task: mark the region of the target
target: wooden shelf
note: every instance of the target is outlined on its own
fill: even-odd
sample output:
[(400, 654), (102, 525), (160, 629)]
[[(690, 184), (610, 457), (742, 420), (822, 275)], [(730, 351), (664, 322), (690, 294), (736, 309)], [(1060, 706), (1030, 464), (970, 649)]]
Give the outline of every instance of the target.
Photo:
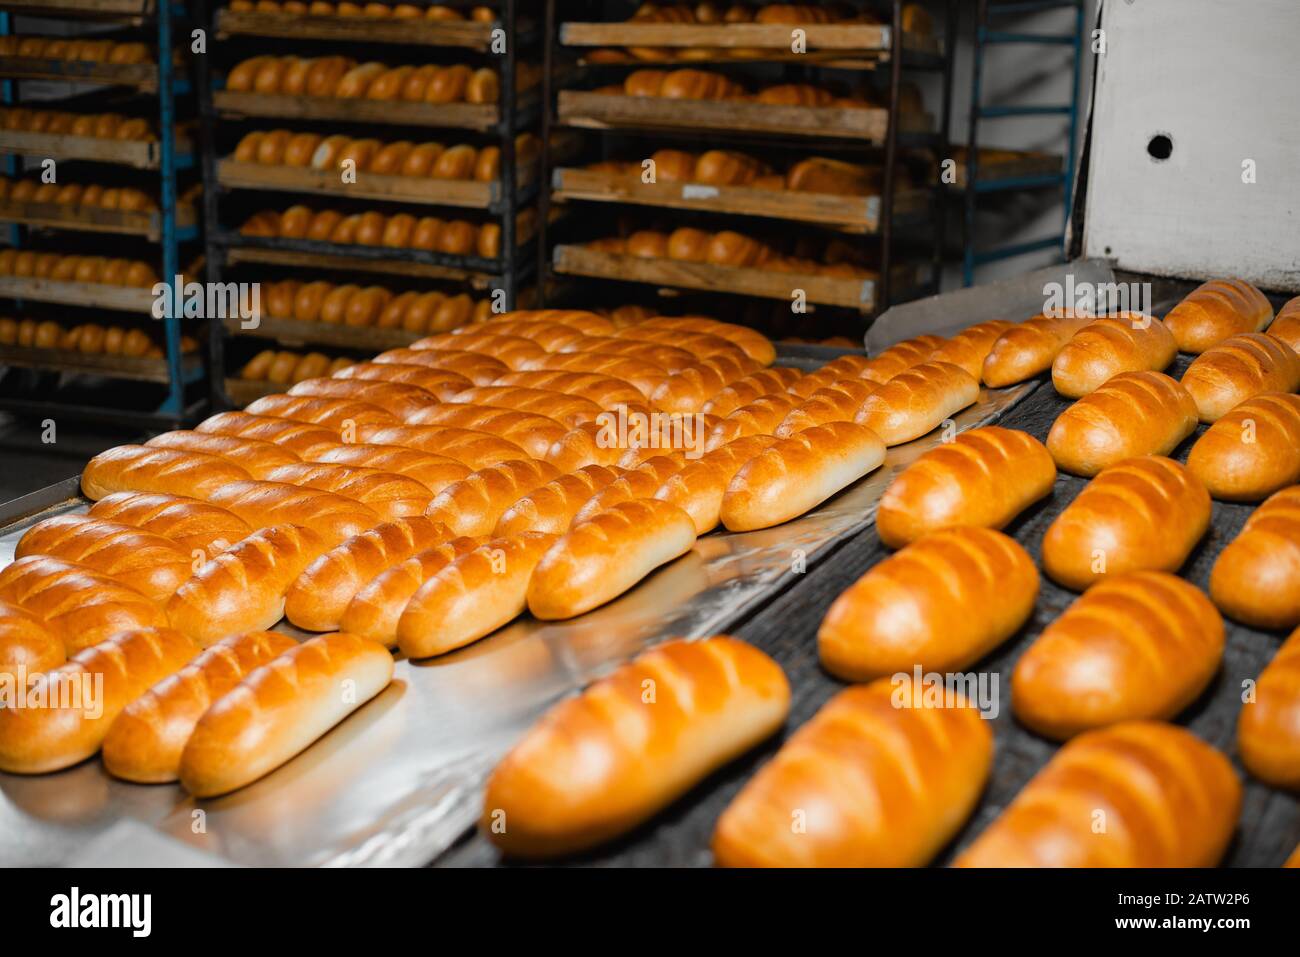
[(157, 93), (158, 87), (158, 67), (156, 63), (122, 64), (27, 57), (1, 56), (0, 61), (0, 77), (23, 79), (37, 79), (53, 82), (90, 83), (133, 87), (143, 92)]
[(0, 299), (25, 299), (127, 312), (151, 314), (154, 301), (152, 290), (145, 288), (115, 286), (91, 283), (59, 282), (28, 277), (2, 276), (0, 280)]
[[(1063, 161), (1061, 155), (1033, 152), (1024, 152), (1016, 151), (1015, 157), (989, 159), (982, 156), (979, 162), (978, 178), (982, 182), (993, 182), (1014, 178), (1058, 174), (1062, 171)], [(955, 172), (956, 178), (951, 187), (957, 189), (965, 189), (967, 168), (964, 158), (956, 160)]]
[[(560, 245), (554, 250), (554, 268), (557, 273), (646, 283), (714, 292), (725, 292), (790, 301), (792, 290), (803, 289), (809, 302), (855, 309), (866, 314), (874, 311), (876, 286), (875, 279), (859, 280), (776, 272), (761, 268), (743, 268), (657, 258), (644, 258), (592, 250), (585, 247)], [(894, 279), (908, 285), (916, 281), (913, 267), (897, 267)]]
[(256, 328), (244, 328), (238, 319), (224, 320), (223, 325), (229, 334), (275, 340), (290, 346), (313, 344), (377, 352), (407, 346), (425, 335), (398, 329), (380, 329), (372, 327), (359, 327), (268, 317), (262, 317)]
[[(336, 246), (334, 251), (313, 251), (245, 245), (231, 245), (227, 251), (227, 262), (231, 264), (252, 263), (326, 270), (352, 271), (425, 278), (480, 282), (484, 289), (497, 273), (423, 262), (413, 258), (397, 258), (404, 250), (383, 250), (396, 258), (375, 258), (356, 255), (348, 251), (357, 247)], [(373, 249), (378, 247), (359, 247), (363, 249)]]
[[(627, 22), (571, 22), (560, 25), (560, 43), (570, 46), (595, 47), (644, 47), (746, 49), (790, 50), (793, 28), (804, 30), (809, 51), (839, 51), (889, 54), (892, 42), (891, 26), (864, 24), (768, 24), (750, 23), (716, 24), (641, 23)], [(904, 32), (903, 49), (936, 54), (941, 49), (936, 37)], [(646, 62), (646, 66), (662, 66), (657, 63)]]
[(223, 380), (225, 392), (232, 402), (241, 408), (267, 395), (287, 392), (291, 384), (279, 384), (266, 381), (235, 378), (227, 378)]
[(463, 180), (445, 180), (358, 172), (355, 183), (343, 184), (337, 171), (241, 162), (224, 158), (218, 162), (218, 181), (225, 187), (292, 192), (440, 206), (486, 209), (500, 198), (501, 188), (499, 182), (487, 183)]
[[(153, 242), (159, 241), (161, 233), (161, 215), (159, 211), (146, 212), (103, 209), (91, 206), (75, 206), (53, 203), (19, 202), (0, 200), (0, 221), (20, 223), (29, 226), (79, 231), (143, 236)], [(195, 206), (182, 202), (176, 206), (176, 224), (178, 228), (189, 228), (197, 223)]]
[(4, 4), (7, 12), (30, 14), (36, 16), (82, 16), (90, 18), (123, 19), (137, 21), (152, 13), (155, 7), (155, 0), (9, 0)]
[[(865, 140), (876, 144), (883, 143), (888, 130), (888, 110), (864, 108), (779, 106), (741, 101), (683, 100), (598, 93), (589, 91), (561, 90), (558, 99), (558, 121), (572, 126), (598, 129), (629, 128), (687, 129), (754, 133), (770, 133)], [(903, 113), (899, 119), (899, 130), (904, 133), (929, 132), (935, 125), (930, 114)]]
[[(849, 196), (676, 182), (644, 183), (639, 176), (561, 167), (553, 172), (553, 199), (610, 202), (689, 210), (697, 210), (798, 221), (836, 227), (847, 232), (867, 234), (876, 232), (879, 227), (881, 200), (879, 196)], [(928, 198), (925, 190), (898, 191), (895, 200), (895, 220), (912, 217), (926, 209)]]
[(467, 48), (483, 52), (488, 50), (492, 32), (499, 24), (470, 21), (444, 21), (359, 17), (308, 16), (293, 14), (247, 11), (238, 12), (223, 8), (217, 14), (217, 32), (219, 40), (233, 34), (294, 39), (307, 39)]
[[(0, 346), (0, 366), (32, 368), (71, 373), (103, 376), (112, 378), (154, 382), (165, 384), (169, 381), (167, 365), (164, 359), (102, 354), (85, 354), (70, 350), (7, 346)], [(193, 370), (198, 369), (198, 355), (188, 354), (182, 357), (183, 368)]]
[[(160, 166), (161, 146), (160, 142), (122, 141), (113, 139), (20, 131), (5, 131), (0, 152), (45, 158), (50, 157), (67, 160), (76, 159), (118, 164), (140, 169), (157, 170)], [(178, 156), (190, 153), (190, 143), (184, 136), (178, 135), (175, 142)]]
[(394, 125), (468, 129), (481, 132), (488, 131), (498, 123), (499, 113), (497, 105), (460, 103), (434, 104), (349, 98), (317, 97), (264, 94), (218, 90), (213, 93), (214, 108), (223, 113), (235, 117), (259, 117), (291, 119), (330, 120), (352, 123), (359, 122)]

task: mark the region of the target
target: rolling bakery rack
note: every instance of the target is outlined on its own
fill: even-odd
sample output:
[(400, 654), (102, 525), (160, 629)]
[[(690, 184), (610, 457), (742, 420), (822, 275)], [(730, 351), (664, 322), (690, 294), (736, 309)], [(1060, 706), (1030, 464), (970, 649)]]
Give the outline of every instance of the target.
[[(195, 168), (193, 143), (181, 117), (190, 112), (191, 81), (185, 70), (188, 33), (184, 6), (148, 0), (20, 0), (0, 10), (0, 37), (14, 34), (15, 14), (106, 28), (93, 38), (152, 41), (156, 45), (152, 61), (129, 63), (98, 62), (0, 55), (0, 102), (9, 107), (24, 103), (24, 83), (41, 82), (93, 88), (61, 99), (30, 101), (30, 107), (92, 113), (114, 108), (157, 124), (157, 138), (143, 141), (21, 130), (4, 131), (3, 173), (12, 178), (23, 172), (22, 156), (30, 159), (34, 173), (43, 159), (55, 160), (56, 183), (103, 181), (109, 185), (156, 184), (157, 206), (151, 210), (102, 208), (5, 197), (0, 203), (0, 223), (8, 224), (8, 245), (41, 249), (45, 232), (58, 232), (58, 244), (43, 243), (43, 250), (62, 252), (70, 248), (98, 254), (122, 236), (169, 279), (181, 272), (182, 250), (200, 236), (195, 199), (201, 185), (181, 176)], [(23, 346), (0, 346), (0, 365), (25, 370), (24, 381), (0, 395), (0, 408), (36, 415), (63, 415), (145, 428), (174, 427), (196, 414), (201, 404), (186, 389), (203, 381), (206, 369), (197, 351), (183, 353), (180, 317), (162, 318), (162, 358)], [(153, 294), (144, 288), (10, 275), (0, 277), (0, 298), (15, 315), (41, 320), (68, 319), (71, 306), (87, 319), (137, 328), (143, 320), (152, 323)], [(50, 375), (88, 375), (148, 384), (136, 404), (90, 406), (62, 398)], [(93, 36), (79, 31), (68, 40)]]
[[(760, 320), (786, 310), (771, 301), (789, 301), (792, 288), (804, 289), (810, 306), (823, 308), (860, 337), (864, 321), (897, 301), (937, 291), (944, 237), (940, 188), (908, 186), (899, 166), (926, 148), (942, 155), (951, 108), (952, 42), (956, 29), (956, 3), (944, 1), (944, 39), (904, 29), (906, 4), (899, 0), (880, 6), (882, 23), (805, 24), (807, 53), (791, 53), (791, 26), (772, 23), (687, 24), (634, 21), (610, 22), (611, 5), (549, 0), (546, 5), (542, 176), (551, 189), (541, 196), (539, 275), (563, 295), (564, 278), (597, 279), (608, 298), (626, 297), (627, 281), (675, 294), (681, 307), (736, 321)], [(561, 128), (595, 134), (586, 161), (643, 156), (662, 147), (694, 150), (735, 147), (765, 160), (822, 154), (881, 167), (879, 195), (851, 196), (677, 182), (652, 182), (558, 160), (548, 145), (552, 131)], [(643, 218), (657, 213), (667, 229), (689, 224), (752, 233), (764, 227), (780, 235), (840, 240), (865, 250), (879, 270), (869, 279), (813, 275), (634, 256), (585, 247), (585, 241), (610, 234), (615, 217)], [(887, 107), (858, 109), (612, 95), (588, 87), (622, 80), (632, 69), (673, 69), (685, 66), (711, 70), (758, 70), (764, 82), (817, 82), (823, 71), (856, 84), (875, 75), (885, 77)], [(899, 110), (904, 72), (930, 72), (943, 83), (940, 116)], [(674, 62), (599, 57), (610, 48), (647, 47), (690, 52)], [(923, 281), (915, 265), (916, 227), (930, 226), (929, 276)], [(554, 225), (549, 212), (560, 204), (583, 212)], [(570, 88), (568, 60), (576, 56), (581, 88)], [(632, 8), (620, 3), (617, 15), (628, 16)]]
[[(517, 135), (537, 129), (540, 89), (521, 68), (540, 45), (540, 30), (517, 0), (442, 3), (466, 13), (462, 20), (319, 16), (232, 5), (223, 0), (201, 0), (203, 21), (211, 23), (216, 56), (201, 63), (198, 83), (204, 166), (207, 279), (214, 283), (246, 278), (262, 281), (296, 278), (382, 286), (402, 277), (394, 292), (441, 290), (490, 297), (493, 311), (504, 312), (527, 304), (534, 261), (535, 227), (527, 215), (538, 194), (538, 165), (516, 160)], [(335, 54), (397, 66), (462, 63), (496, 69), (500, 79), (497, 103), (433, 103), (259, 93), (225, 88), (226, 70), (247, 57), (265, 52), (320, 56)], [(445, 180), (358, 171), (355, 181), (344, 183), (337, 170), (240, 161), (234, 155), (239, 138), (251, 130), (277, 128), (378, 139), (386, 143), (401, 140), (455, 142), (463, 135), (477, 146), (499, 146), (500, 172), (497, 181)], [(257, 208), (281, 208), (304, 203), (315, 209), (371, 210), (499, 223), (499, 253), (495, 258), (353, 243), (242, 235), (239, 227)], [(278, 342), (286, 346), (320, 345), (360, 355), (409, 344), (423, 334), (402, 329), (305, 321), (264, 311), (255, 329), (229, 317), (211, 325), (213, 407), (240, 405), (279, 386), (236, 379), (253, 340)], [(470, 7), (492, 7), (498, 16), (491, 23), (469, 17)]]

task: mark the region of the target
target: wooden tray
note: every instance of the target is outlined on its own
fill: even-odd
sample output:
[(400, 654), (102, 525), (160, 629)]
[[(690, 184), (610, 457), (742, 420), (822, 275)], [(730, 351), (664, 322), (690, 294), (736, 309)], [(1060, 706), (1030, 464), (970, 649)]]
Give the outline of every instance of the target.
[[(141, 169), (158, 169), (160, 164), (160, 142), (122, 141), (102, 138), (18, 131), (4, 131), (4, 152), (45, 158), (78, 159), (118, 164)], [(188, 142), (178, 137), (177, 153), (188, 153)]]
[(245, 328), (238, 319), (224, 320), (223, 325), (229, 334), (275, 340), (289, 346), (315, 344), (376, 352), (409, 345), (424, 335), (399, 329), (380, 329), (372, 327), (357, 327), (263, 316), (256, 328)]
[(496, 104), (478, 104), (460, 103), (438, 104), (264, 94), (220, 90), (213, 93), (214, 108), (227, 115), (237, 117), (261, 117), (291, 119), (333, 120), (394, 125), (468, 129), (482, 132), (489, 130), (498, 123), (499, 113)]
[[(623, 203), (666, 208), (707, 211), (799, 221), (838, 227), (852, 233), (875, 233), (879, 228), (881, 196), (849, 196), (674, 182), (643, 183), (639, 176), (561, 167), (554, 171), (552, 198)], [(896, 192), (894, 211), (896, 220), (919, 213), (926, 208), (928, 197), (924, 190)]]
[[(97, 375), (114, 378), (163, 383), (169, 383), (168, 367), (164, 359), (117, 355), (85, 354), (70, 350), (9, 346), (0, 346), (0, 366), (24, 367), (79, 374)], [(196, 355), (190, 354), (182, 357), (183, 367), (189, 369), (197, 368), (199, 360)]]
[(486, 288), (496, 274), (399, 259), (373, 259), (351, 256), (343, 252), (310, 252), (249, 246), (232, 246), (227, 251), (227, 260), (229, 264), (252, 263), (307, 268), (318, 270), (339, 270), (438, 279), (444, 279), (473, 282), (476, 288)]
[(155, 297), (151, 290), (137, 287), (121, 287), (102, 284), (70, 282), (55, 282), (38, 278), (5, 276), (0, 278), (0, 298), (13, 299), (26, 299), (119, 311), (151, 314)]
[[(854, 139), (880, 143), (884, 141), (888, 128), (888, 109), (777, 106), (748, 102), (665, 99), (562, 89), (558, 98), (558, 121), (572, 126), (597, 129), (641, 127), (771, 133)], [(900, 116), (899, 131), (908, 133), (932, 131), (935, 124), (930, 114), (905, 113)]]
[[(725, 292), (790, 301), (792, 290), (802, 289), (811, 303), (846, 307), (868, 314), (875, 309), (876, 281), (835, 278), (794, 273), (780, 273), (758, 268), (731, 267), (659, 258), (646, 258), (603, 252), (579, 246), (561, 245), (554, 250), (554, 268), (557, 273), (645, 283), (715, 292)], [(911, 283), (916, 278), (912, 267), (896, 267), (895, 282)]]
[(5, 5), (5, 11), (16, 13), (27, 13), (38, 16), (82, 16), (96, 18), (140, 20), (144, 15), (152, 13), (155, 7), (155, 0), (9, 0)]
[(235, 34), (296, 39), (309, 39), (451, 47), (459, 47), (482, 51), (488, 51), (492, 32), (499, 24), (470, 21), (434, 21), (418, 19), (403, 19), (359, 17), (347, 18), (250, 11), (238, 12), (223, 8), (217, 14), (217, 34), (219, 39)]
[[(161, 238), (161, 212), (124, 211), (53, 203), (19, 202), (0, 200), (0, 221), (15, 222), (30, 226), (65, 229), (79, 231), (143, 236), (154, 242)], [(176, 224), (179, 229), (196, 225), (196, 211), (192, 204), (181, 203), (176, 206)]]
[[(1057, 174), (1062, 171), (1063, 159), (1058, 155), (1026, 151), (1018, 152), (1014, 158), (990, 160), (982, 157), (979, 163), (978, 175), (981, 182), (994, 182), (1007, 179), (1032, 176)], [(957, 160), (955, 168), (956, 180), (951, 186), (956, 189), (966, 189), (967, 166), (964, 160)]]
[[(766, 49), (790, 51), (793, 28), (804, 30), (809, 51), (844, 51), (862, 53), (889, 53), (892, 43), (892, 26), (864, 24), (808, 24), (798, 25), (749, 23), (709, 24), (568, 22), (561, 25), (560, 40), (563, 45), (590, 47), (685, 47)], [(936, 54), (941, 50), (937, 38), (905, 32), (903, 36), (904, 49)]]
[(356, 183), (343, 184), (337, 171), (241, 162), (229, 158), (218, 162), (218, 182), (227, 187), (262, 190), (283, 191), (441, 206), (486, 209), (501, 197), (500, 182), (486, 183), (462, 180), (440, 180), (407, 176), (397, 176), (358, 172)]
[(39, 79), (54, 82), (92, 83), (133, 87), (143, 92), (158, 92), (158, 67), (156, 63), (120, 64), (26, 57), (4, 56), (0, 58), (0, 76), (21, 79)]

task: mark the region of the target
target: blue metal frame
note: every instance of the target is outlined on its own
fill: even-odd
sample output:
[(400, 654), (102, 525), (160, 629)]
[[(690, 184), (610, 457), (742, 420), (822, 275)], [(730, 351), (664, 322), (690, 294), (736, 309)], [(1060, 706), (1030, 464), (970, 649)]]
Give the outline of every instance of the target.
[[(1080, 77), (1083, 52), (1084, 20), (1083, 0), (1030, 0), (1026, 2), (992, 3), (988, 0), (980, 0), (976, 14), (971, 105), (968, 132), (963, 237), (963, 284), (968, 287), (974, 284), (974, 272), (978, 266), (1054, 247), (1063, 248), (1076, 169), (1075, 146), (1078, 127)], [(984, 50), (987, 45), (1009, 43), (1074, 45), (1071, 102), (1065, 105), (1025, 106), (983, 106), (982, 91)], [(981, 120), (1009, 117), (1065, 115), (1069, 117), (1064, 173), (1014, 177), (992, 181), (979, 180), (978, 129)], [(989, 193), (1061, 187), (1063, 212), (1061, 235), (977, 251), (974, 238), (978, 196)], [(1041, 34), (989, 29), (989, 17), (1031, 13), (1068, 7), (1075, 9), (1075, 26), (1072, 34)]]

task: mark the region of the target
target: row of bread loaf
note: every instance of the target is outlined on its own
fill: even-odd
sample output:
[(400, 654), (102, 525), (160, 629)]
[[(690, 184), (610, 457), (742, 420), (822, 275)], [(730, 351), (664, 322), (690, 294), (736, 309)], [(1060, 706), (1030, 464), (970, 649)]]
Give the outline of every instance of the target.
[(361, 63), (344, 56), (307, 57), (262, 55), (245, 60), (232, 67), (226, 78), (225, 89), (232, 92), (251, 92), (264, 95), (284, 95), (380, 101), (400, 101), (439, 104), (457, 103), (496, 104), (501, 85), (496, 71), (488, 68), (475, 69), (463, 64), (444, 66), (431, 65), (390, 67), (378, 62)]
[(41, 203), (129, 211), (155, 211), (158, 205), (153, 198), (141, 190), (131, 187), (105, 187), (99, 184), (61, 183), (45, 183), (35, 179), (11, 179), (0, 175), (0, 201)]
[(251, 381), (266, 382), (279, 385), (294, 384), (306, 380), (334, 374), (354, 364), (355, 360), (345, 357), (332, 358), (320, 352), (310, 352), (303, 354), (291, 351), (267, 349), (258, 353), (240, 369), (239, 378)]
[[(52, 320), (37, 321), (31, 318), (16, 319), (0, 316), (0, 345), (76, 351), (85, 354), (118, 355), (133, 357), (162, 358), (163, 350), (148, 334), (139, 329), (130, 329), (115, 325), (104, 326), (96, 323), (85, 323), (67, 327)], [(182, 354), (197, 350), (197, 343), (192, 337), (182, 336), (180, 342)]]
[(146, 262), (99, 256), (66, 255), (57, 253), (10, 249), (0, 250), (0, 276), (44, 279), (60, 282), (78, 282), (142, 288), (150, 288), (158, 281), (156, 271)]
[(233, 12), (250, 12), (291, 15), (351, 18), (362, 17), (368, 18), (423, 19), (442, 21), (461, 21), (468, 20), (490, 23), (496, 21), (497, 13), (489, 6), (476, 6), (469, 10), (468, 18), (461, 9), (440, 4), (424, 5), (405, 3), (358, 2), (319, 0), (230, 0), (229, 9)]
[[(866, 89), (841, 94), (824, 87), (806, 83), (788, 83), (767, 85), (753, 93), (743, 84), (717, 72), (688, 68), (670, 71), (646, 69), (633, 71), (620, 83), (597, 88), (595, 93), (667, 99), (747, 102), (771, 106), (828, 107), (859, 109), (883, 109), (888, 103), (881, 93)], [(921, 113), (925, 109), (918, 87), (908, 84), (900, 87), (899, 110), (906, 113)]]
[(156, 139), (148, 119), (130, 118), (117, 113), (87, 114), (21, 107), (0, 108), (0, 128), (9, 131), (67, 135), (114, 140), (152, 142)]
[[(327, 171), (350, 169), (354, 172), (448, 180), (471, 180), (487, 183), (496, 181), (500, 175), (500, 148), (496, 146), (475, 147), (467, 144), (448, 146), (434, 142), (416, 144), (410, 141), (383, 142), (372, 138), (356, 138), (345, 135), (324, 136), (318, 133), (277, 130), (248, 132), (238, 143), (233, 156), (236, 161), (272, 165), (281, 165)], [(539, 153), (540, 143), (535, 135), (525, 132), (516, 138), (516, 163), (521, 167), (535, 161)]]
[[(648, 157), (653, 164), (654, 182), (693, 183), (720, 186), (742, 186), (764, 189), (849, 195), (869, 195), (880, 190), (882, 179), (880, 169), (817, 156), (798, 161), (785, 174), (775, 173), (768, 164), (748, 154), (727, 150), (710, 150), (699, 154), (673, 149), (660, 149)], [(594, 163), (586, 168), (594, 171), (641, 177), (648, 173), (644, 162), (611, 160)], [(899, 173), (902, 181), (906, 182), (906, 170), (900, 167)]]
[(146, 44), (138, 42), (120, 42), (104, 39), (84, 39), (15, 35), (0, 36), (0, 56), (54, 60), (107, 63), (124, 65), (145, 63), (151, 59), (151, 52)]
[(761, 268), (766, 271), (810, 274), (834, 278), (861, 279), (873, 277), (875, 272), (847, 261), (821, 262), (798, 256), (784, 256), (768, 244), (751, 236), (729, 230), (711, 232), (691, 227), (681, 227), (670, 233), (654, 230), (637, 230), (627, 237), (608, 237), (588, 242), (586, 247), (597, 251), (643, 258), (668, 259), (740, 268)]
[(439, 291), (423, 292), (409, 291), (397, 294), (381, 286), (360, 287), (354, 284), (336, 284), (324, 281), (302, 282), (296, 279), (265, 284), (262, 291), (263, 313), (269, 317), (344, 326), (402, 330), (420, 334), (446, 332), (468, 323), (485, 321), (491, 313), (491, 301), (486, 299), (475, 301), (466, 293), (452, 295)]
[[(499, 254), (501, 228), (499, 223), (489, 222), (478, 224), (462, 220), (445, 220), (431, 216), (419, 217), (406, 213), (385, 214), (375, 211), (347, 214), (334, 210), (316, 211), (300, 204), (282, 211), (266, 210), (256, 213), (240, 227), (243, 236), (310, 240), (345, 245), (381, 246), (388, 248), (421, 250), (452, 255), (494, 258)], [(526, 232), (535, 218), (536, 210), (528, 209), (519, 214), (519, 231)]]

